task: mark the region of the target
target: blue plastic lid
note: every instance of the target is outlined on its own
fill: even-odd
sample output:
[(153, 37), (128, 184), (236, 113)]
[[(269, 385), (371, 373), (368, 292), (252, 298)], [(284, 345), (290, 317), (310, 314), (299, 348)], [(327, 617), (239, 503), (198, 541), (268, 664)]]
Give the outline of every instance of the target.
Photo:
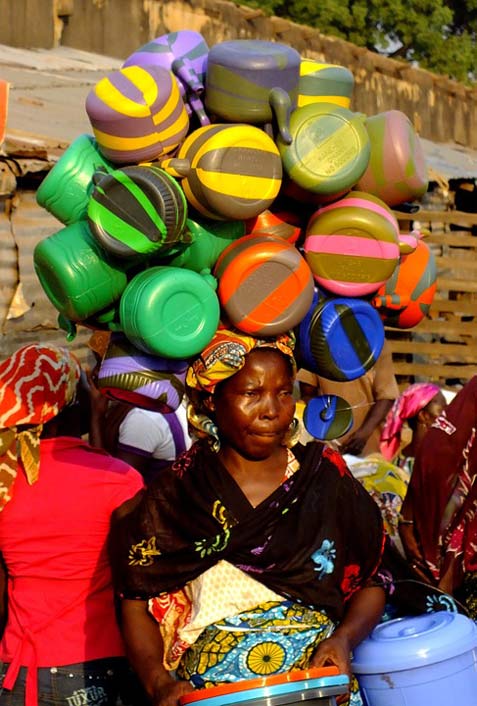
[(352, 298), (335, 298), (320, 301), (311, 316), (309, 327), (309, 354), (305, 357), (311, 357), (314, 362), (314, 367), (310, 369), (326, 379), (345, 382), (361, 377), (376, 363), (384, 344), (384, 326), (376, 309), (368, 301)]
[(335, 439), (339, 438), (348, 432), (352, 425), (353, 421), (353, 416), (351, 408), (348, 402), (339, 396), (335, 395), (320, 395), (309, 400), (305, 407), (303, 415), (303, 423), (308, 433), (315, 438), (322, 441)]
[(372, 632), (370, 636), (358, 645), (354, 651), (352, 669), (357, 674), (377, 674), (408, 669), (414, 669), (442, 662), (477, 648), (477, 626), (471, 619), (462, 614), (440, 611), (421, 615), (395, 619), (378, 625)]
[(288, 682), (228, 693), (201, 700), (202, 706), (232, 706), (239, 703), (257, 701), (257, 706), (262, 706), (265, 702), (272, 705), (275, 697), (289, 695), (293, 698), (288, 703), (297, 703), (311, 699), (347, 693), (349, 685), (349, 680), (346, 674), (337, 675), (299, 681)]

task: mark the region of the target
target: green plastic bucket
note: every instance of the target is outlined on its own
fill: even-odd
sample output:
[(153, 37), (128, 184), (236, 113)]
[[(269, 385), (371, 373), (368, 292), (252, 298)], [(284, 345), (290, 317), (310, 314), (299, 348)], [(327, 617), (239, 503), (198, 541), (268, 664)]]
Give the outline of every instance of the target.
[(37, 203), (57, 218), (61, 223), (68, 225), (85, 219), (91, 193), (94, 187), (93, 178), (94, 174), (99, 171), (109, 172), (115, 168), (102, 155), (98, 149), (96, 141), (91, 135), (83, 134), (76, 138), (66, 150), (41, 183), (36, 193)]
[(123, 265), (106, 254), (94, 239), (85, 221), (81, 221), (68, 226), (39, 242), (33, 252), (34, 267), (39, 280), (49, 300), (63, 316), (72, 321), (82, 321), (109, 307), (120, 298), (127, 284), (127, 275)]

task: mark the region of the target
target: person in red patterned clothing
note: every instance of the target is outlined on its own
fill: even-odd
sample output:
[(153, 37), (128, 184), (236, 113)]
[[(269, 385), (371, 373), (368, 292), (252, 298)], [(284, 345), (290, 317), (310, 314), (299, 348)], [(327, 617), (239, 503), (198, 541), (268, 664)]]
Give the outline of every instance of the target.
[(142, 478), (135, 469), (81, 440), (82, 420), (89, 419), (84, 404), (90, 405), (90, 396), (78, 362), (66, 348), (32, 343), (22, 348), (0, 364), (0, 546), (8, 597), (2, 612), (6, 619), (0, 646), (0, 701), (3, 706), (56, 706), (80, 703), (89, 706), (112, 706), (116, 704), (121, 675), (127, 665), (122, 638), (117, 624), (111, 574), (107, 551), (107, 541), (112, 511), (143, 488)]
[(417, 452), (408, 489), (401, 511), (400, 535), (407, 558), (417, 575), (423, 580), (455, 597), (463, 603), (473, 620), (477, 620), (477, 486), (476, 479), (477, 457), (477, 376), (473, 376), (433, 421), (423, 438)]

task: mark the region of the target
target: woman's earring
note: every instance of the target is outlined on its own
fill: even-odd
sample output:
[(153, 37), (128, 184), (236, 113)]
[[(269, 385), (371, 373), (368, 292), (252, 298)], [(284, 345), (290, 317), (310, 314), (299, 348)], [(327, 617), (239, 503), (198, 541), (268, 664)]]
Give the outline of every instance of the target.
[(299, 419), (296, 417), (294, 417), (291, 422), (287, 431), (284, 441), (285, 445), (289, 448), (293, 447), (299, 440), (301, 432)]

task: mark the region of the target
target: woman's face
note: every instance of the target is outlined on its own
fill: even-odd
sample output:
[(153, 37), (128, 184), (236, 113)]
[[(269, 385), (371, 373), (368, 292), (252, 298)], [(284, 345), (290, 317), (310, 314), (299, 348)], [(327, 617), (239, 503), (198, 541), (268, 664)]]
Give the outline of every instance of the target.
[(441, 413), (447, 405), (446, 399), (442, 392), (438, 392), (437, 394), (425, 408), (429, 416), (429, 421), (431, 425), (435, 420)]
[(293, 378), (290, 364), (282, 354), (272, 349), (255, 349), (247, 356), (245, 365), (241, 370), (219, 386), (210, 403), (218, 428), (222, 446), (228, 446), (233, 448), (245, 457), (258, 460), (268, 458), (282, 443), (294, 416), (295, 402), (292, 395), (293, 387)]

